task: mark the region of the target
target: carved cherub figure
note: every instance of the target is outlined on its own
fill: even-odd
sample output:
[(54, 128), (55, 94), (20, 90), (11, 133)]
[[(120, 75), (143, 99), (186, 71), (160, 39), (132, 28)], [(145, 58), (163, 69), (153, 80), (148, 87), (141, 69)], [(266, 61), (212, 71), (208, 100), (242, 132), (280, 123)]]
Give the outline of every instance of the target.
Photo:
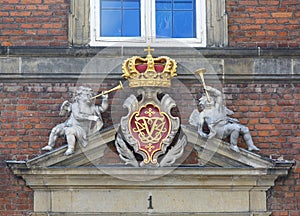
[[(191, 125), (198, 127), (198, 132), (201, 137), (209, 139), (215, 137), (220, 139), (224, 139), (230, 136), (230, 148), (235, 151), (239, 153), (238, 142), (238, 138), (241, 133), (244, 140), (248, 147), (249, 152), (253, 150), (258, 151), (259, 149), (254, 145), (249, 129), (245, 126), (239, 123), (238, 119), (228, 117), (227, 115), (231, 115), (235, 113), (227, 108), (223, 103), (223, 98), (222, 93), (218, 90), (209, 86), (206, 86), (206, 90), (209, 94), (211, 96), (209, 101), (206, 95), (203, 95), (199, 100), (199, 104), (203, 111), (194, 110), (191, 116), (189, 121)], [(204, 133), (203, 128), (204, 124), (208, 125), (209, 133)]]
[(108, 96), (104, 94), (102, 97), (102, 102), (101, 106), (96, 106), (93, 97), (93, 92), (91, 88), (87, 87), (80, 86), (75, 92), (74, 103), (70, 103), (69, 101), (65, 100), (61, 106), (59, 116), (65, 116), (66, 114), (70, 114), (69, 118), (64, 122), (54, 127), (51, 131), (49, 138), (48, 145), (41, 149), (51, 151), (52, 150), (58, 137), (65, 136), (68, 146), (68, 148), (64, 155), (69, 155), (74, 153), (75, 146), (76, 142), (80, 144), (84, 147), (86, 147), (88, 143), (87, 137), (89, 133), (93, 133), (100, 130), (103, 126), (103, 121), (101, 115), (101, 113), (107, 110), (108, 106)]

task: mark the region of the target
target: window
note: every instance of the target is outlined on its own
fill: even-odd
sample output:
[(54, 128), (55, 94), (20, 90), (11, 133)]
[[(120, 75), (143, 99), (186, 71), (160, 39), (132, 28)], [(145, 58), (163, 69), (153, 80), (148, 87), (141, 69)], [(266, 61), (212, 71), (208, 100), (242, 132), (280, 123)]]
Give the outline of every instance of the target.
[(91, 0), (91, 14), (90, 18), (91, 30), (91, 46), (112, 45), (118, 42), (124, 42), (125, 45), (143, 45), (146, 43), (157, 44), (160, 46), (171, 46), (176, 44), (176, 42), (180, 42), (186, 45), (186, 43), (193, 46), (206, 46), (206, 9), (205, 0)]

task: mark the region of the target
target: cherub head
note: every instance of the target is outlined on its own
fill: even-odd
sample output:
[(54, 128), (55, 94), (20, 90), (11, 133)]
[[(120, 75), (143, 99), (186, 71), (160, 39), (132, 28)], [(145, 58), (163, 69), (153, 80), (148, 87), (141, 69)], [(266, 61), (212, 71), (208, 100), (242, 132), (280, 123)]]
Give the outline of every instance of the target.
[(208, 108), (214, 106), (215, 103), (214, 98), (215, 97), (210, 97), (210, 101), (209, 102), (205, 93), (204, 92), (199, 100), (199, 104), (202, 110), (203, 109)]
[(87, 104), (90, 105), (91, 105), (92, 101), (93, 94), (93, 90), (89, 87), (80, 86), (76, 91), (75, 93), (74, 100), (74, 101), (78, 102), (82, 102)]

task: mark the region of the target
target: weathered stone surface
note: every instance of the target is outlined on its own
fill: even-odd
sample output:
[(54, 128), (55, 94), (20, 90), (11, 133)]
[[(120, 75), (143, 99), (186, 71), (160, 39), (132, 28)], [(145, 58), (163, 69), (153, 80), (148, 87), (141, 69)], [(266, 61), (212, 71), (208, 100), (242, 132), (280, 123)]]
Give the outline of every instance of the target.
[(36, 74), (59, 73), (67, 73), (65, 74), (72, 73), (76, 73), (80, 74), (83, 70), (85, 66), (89, 61), (91, 59), (87, 58), (67, 58), (61, 57), (63, 58), (22, 58), (22, 65), (21, 70), (24, 75), (38, 73)]
[[(249, 196), (247, 190), (232, 191), (229, 197), (227, 190), (223, 189), (163, 189), (142, 189), (84, 189), (80, 190), (76, 189), (72, 190), (64, 190), (60, 191), (56, 190), (52, 192), (51, 208), (53, 212), (76, 212), (80, 213), (89, 212), (142, 212), (140, 213), (153, 212), (165, 213), (174, 212), (211, 212), (212, 208), (216, 212), (249, 212)], [(148, 199), (151, 194), (152, 198), (152, 203), (153, 209), (148, 209), (149, 205)], [(47, 207), (48, 203), (41, 204), (39, 209), (42, 210), (42, 206)]]
[(300, 75), (300, 59), (293, 59), (293, 75)]
[[(207, 74), (212, 75), (222, 75), (224, 70), (223, 64), (223, 60), (221, 59), (216, 59), (194, 58), (184, 59), (179, 58), (174, 60), (178, 61), (177, 62), (179, 66), (177, 70), (178, 70), (178, 74), (181, 75), (183, 71), (184, 73), (185, 74), (190, 76), (194, 75), (194, 72), (200, 68), (206, 68), (206, 76)], [(182, 66), (185, 70), (181, 71)]]
[[(116, 215), (122, 213), (153, 213), (159, 215), (170, 215), (178, 213), (190, 213), (194, 215), (204, 215), (213, 211), (215, 215), (226, 215), (226, 213), (233, 215), (269, 215), (266, 209), (265, 196), (265, 192), (274, 182), (277, 176), (288, 172), (283, 169), (272, 169), (272, 173), (266, 169), (241, 168), (211, 168), (207, 169), (195, 168), (178, 168), (166, 175), (160, 175), (166, 171), (163, 169), (157, 169), (153, 170), (121, 167), (109, 167), (101, 169), (95, 167), (69, 168), (53, 168), (43, 169), (37, 168), (29, 170), (23, 169), (17, 171), (14, 167), (16, 174), (24, 177), (28, 185), (35, 190), (35, 201), (34, 212), (39, 213), (47, 212), (52, 215), (65, 213), (75, 215), (79, 213), (86, 214), (94, 214), (116, 213)], [(131, 181), (124, 179), (124, 177), (141, 176), (151, 175), (159, 177), (148, 181)], [(269, 180), (263, 186), (257, 183), (264, 178)], [(149, 209), (149, 199), (151, 195), (153, 209)], [(107, 175), (110, 171), (114, 175)], [(117, 173), (121, 176), (116, 177)]]
[(208, 31), (207, 40), (207, 45), (210, 47), (226, 47), (228, 44), (228, 22), (226, 10), (225, 5), (225, 0), (221, 0), (217, 1), (213, 0), (208, 0), (206, 1), (207, 7), (207, 33)]
[(8, 74), (12, 75), (13, 74), (17, 74), (19, 73), (19, 69), (21, 62), (22, 59), (18, 57), (0, 57), (0, 73), (3, 74)]
[(90, 29), (89, 18), (89, 14), (90, 8), (89, 1), (83, 0), (72, 0), (71, 3), (69, 19), (69, 35), (69, 43), (76, 46), (77, 45), (88, 45), (88, 44), (90, 40), (89, 36)]
[[(182, 212), (188, 215), (206, 215), (221, 216), (236, 215), (240, 216), (261, 215), (266, 216), (270, 214), (266, 209), (266, 190), (273, 186), (276, 178), (287, 174), (292, 163), (285, 163), (279, 166), (273, 161), (242, 149), (239, 154), (230, 150), (229, 146), (224, 143), (213, 140), (209, 143), (201, 141), (197, 135), (197, 131), (184, 127), (184, 131), (188, 138), (189, 142), (194, 143), (196, 149), (201, 160), (205, 158), (205, 154), (213, 153), (215, 160), (210, 162), (205, 166), (177, 167), (166, 167), (154, 169), (123, 166), (119, 164), (108, 166), (95, 165), (94, 161), (102, 157), (106, 144), (113, 140), (116, 132), (114, 128), (92, 136), (89, 144), (85, 150), (78, 148), (74, 154), (68, 157), (64, 155), (65, 146), (26, 162), (8, 162), (9, 166), (16, 176), (21, 176), (34, 191), (34, 211), (35, 215), (46, 213), (50, 215), (61, 215), (65, 214), (72, 215), (88, 214), (99, 215), (116, 215), (127, 213), (124, 215), (148, 215), (183, 215)], [(223, 159), (223, 164), (218, 162), (218, 158)], [(218, 166), (209, 166), (215, 162)], [(149, 200), (151, 196), (152, 202), (150, 206)]]
[(292, 73), (292, 62), (290, 58), (283, 58), (261, 59), (259, 58), (254, 60), (254, 74), (257, 75), (291, 75)]
[(249, 76), (253, 76), (254, 70), (254, 63), (253, 58), (225, 58), (224, 61), (224, 65), (225, 79), (230, 77), (237, 76), (245, 76), (245, 75)]

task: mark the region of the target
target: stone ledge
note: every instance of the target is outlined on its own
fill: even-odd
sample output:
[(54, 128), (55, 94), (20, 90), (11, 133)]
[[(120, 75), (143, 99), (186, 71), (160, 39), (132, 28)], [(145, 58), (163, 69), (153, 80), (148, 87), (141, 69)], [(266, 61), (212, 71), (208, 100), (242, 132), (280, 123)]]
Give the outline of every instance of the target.
[[(244, 212), (238, 213), (174, 213), (143, 213), (139, 212), (133, 213), (116, 213), (118, 212), (112, 213), (106, 212), (104, 213), (83, 213), (85, 214), (79, 213), (69, 213), (66, 215), (71, 216), (150, 216), (148, 215), (155, 216), (268, 216), (272, 213), (270, 212), (258, 212), (248, 213), (250, 212), (242, 213)], [(67, 214), (59, 213), (41, 213), (35, 212), (37, 213), (31, 213), (30, 216), (58, 216), (65, 215)]]
[[(108, 53), (113, 56), (122, 54), (130, 56), (140, 52), (146, 47), (12, 47), (0, 46), (0, 56), (16, 56), (39, 57), (43, 56), (52, 57), (58, 57), (62, 56), (69, 57), (91, 57), (96, 55), (104, 51)], [(232, 57), (236, 58), (253, 57), (281, 57), (286, 56), (291, 57), (291, 56), (295, 57), (296, 56), (300, 57), (300, 48), (278, 48), (274, 49), (270, 48), (214, 48), (175, 48), (171, 47), (167, 48), (163, 48), (157, 47), (155, 52), (162, 53), (168, 53), (173, 54), (169, 56), (191, 56), (191, 49), (193, 55), (198, 54), (198, 56), (209, 57), (211, 58), (214, 57), (218, 58), (223, 57), (229, 58)]]
[[(121, 66), (126, 56), (111, 56), (105, 54), (93, 57), (45, 57), (0, 57), (0, 79), (7, 82), (18, 80), (22, 80), (22, 82), (28, 82), (44, 80), (55, 82), (59, 82), (69, 80), (88, 79), (86, 80), (112, 79), (121, 80), (122, 72)], [(300, 81), (300, 58), (294, 57), (269, 58), (265, 57), (226, 58), (199, 58), (196, 56), (186, 57), (183, 56), (174, 58), (178, 64), (178, 79), (183, 80), (195, 80), (194, 71), (203, 67), (207, 69), (206, 76), (206, 80), (215, 80), (224, 82), (245, 81), (276, 81), (281, 80)]]

